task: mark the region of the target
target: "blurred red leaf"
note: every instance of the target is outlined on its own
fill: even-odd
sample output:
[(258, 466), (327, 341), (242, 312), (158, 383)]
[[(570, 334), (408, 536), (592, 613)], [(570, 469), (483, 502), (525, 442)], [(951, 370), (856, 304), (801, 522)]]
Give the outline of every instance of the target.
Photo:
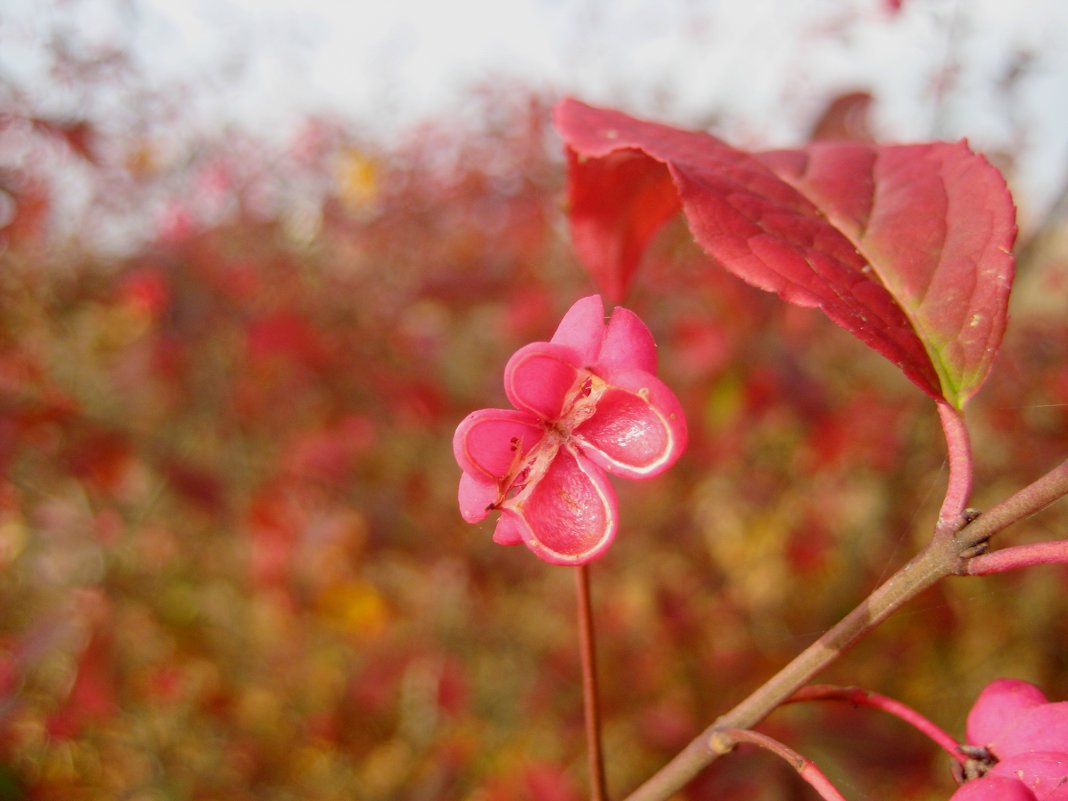
[(488, 801), (574, 801), (578, 801), (581, 797), (573, 782), (562, 768), (542, 762), (530, 761), (515, 772), (492, 782), (483, 794)]
[(870, 93), (863, 91), (855, 91), (841, 94), (833, 98), (827, 105), (814, 125), (809, 137), (811, 141), (836, 140), (871, 141), (873, 139), (870, 128), (869, 114), (873, 99)]
[(304, 433), (295, 441), (283, 458), (283, 463), (287, 471), (298, 476), (309, 478), (327, 485), (341, 487), (349, 478), (360, 457), (368, 452), (375, 440), (374, 423), (366, 417), (359, 415), (350, 415), (325, 429)]
[(51, 201), (49, 192), (42, 179), (17, 175), (11, 176), (0, 175), (0, 244), (7, 244), (14, 247), (37, 242), (44, 238), (48, 225)]
[(111, 662), (111, 648), (109, 638), (105, 635), (94, 632), (79, 660), (74, 681), (66, 701), (48, 717), (46, 727), (51, 736), (62, 739), (77, 737), (85, 726), (108, 719), (118, 712), (118, 704), (115, 692), (116, 683)]
[(206, 512), (216, 513), (222, 510), (226, 504), (224, 486), (216, 475), (204, 469), (175, 458), (165, 458), (160, 461), (159, 469), (171, 488), (186, 500)]
[(130, 467), (132, 459), (132, 449), (125, 436), (116, 432), (105, 431), (93, 433), (83, 439), (72, 444), (67, 455), (70, 472), (90, 486), (105, 492), (114, 492), (125, 478)]
[(134, 270), (124, 276), (119, 282), (117, 291), (120, 302), (142, 312), (150, 317), (155, 318), (165, 311), (171, 300), (171, 290), (167, 278), (159, 267), (147, 267)]
[(899, 366), (910, 379), (931, 396), (960, 406), (979, 388), (988, 373), (1002, 338), (1014, 269), (1011, 248), (1016, 229), (1011, 198), (999, 172), (962, 142), (895, 146), (854, 143), (815, 143), (803, 149), (749, 154), (708, 135), (637, 120), (619, 112), (595, 108), (570, 99), (558, 104), (555, 121), (568, 147), (572, 233), (576, 248), (604, 289), (618, 301), (627, 288), (645, 245), (671, 212), (670, 196), (674, 194), (699, 245), (725, 268), (754, 285), (799, 306), (820, 308), (829, 318)]
[(252, 581), (260, 587), (278, 588), (286, 586), (296, 564), (296, 555), (301, 535), (307, 525), (307, 516), (283, 480), (266, 483), (252, 499), (247, 514), (247, 528), (249, 539), (249, 573)]
[(34, 117), (30, 121), (35, 129), (61, 141), (73, 152), (90, 163), (95, 163), (96, 159), (92, 151), (92, 140), (94, 133), (92, 125), (87, 120), (58, 120), (39, 117)]
[[(0, 641), (0, 647), (4, 647), (0, 652), (0, 708), (4, 707), (14, 696), (19, 680), (19, 670), (13, 653), (8, 651), (6, 644)], [(5, 715), (0, 712), (0, 724), (5, 720)]]
[(247, 333), (247, 348), (249, 357), (256, 361), (263, 361), (278, 357), (282, 357), (312, 368), (321, 367), (326, 359), (324, 348), (317, 333), (305, 318), (293, 312), (287, 311), (279, 311), (254, 321), (249, 325)]

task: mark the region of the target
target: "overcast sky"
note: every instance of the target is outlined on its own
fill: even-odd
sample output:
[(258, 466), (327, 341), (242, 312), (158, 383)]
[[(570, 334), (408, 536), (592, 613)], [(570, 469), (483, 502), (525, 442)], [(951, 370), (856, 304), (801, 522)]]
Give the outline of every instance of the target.
[[(1059, 0), (904, 0), (902, 12), (891, 14), (885, 0), (574, 0), (6, 0), (0, 15), (0, 77), (22, 87), (47, 86), (39, 98), (41, 106), (63, 114), (73, 100), (42, 77), (47, 42), (65, 39), (84, 49), (117, 45), (134, 54), (139, 80), (159, 92), (187, 86), (189, 114), (209, 123), (234, 123), (286, 137), (307, 113), (332, 112), (386, 135), (424, 117), (455, 110), (467, 86), (484, 81), (515, 81), (554, 94), (566, 93), (678, 124), (698, 124), (723, 115), (727, 129), (716, 132), (745, 144), (784, 145), (796, 143), (805, 125), (834, 92), (860, 88), (876, 94), (875, 120), (880, 137), (896, 140), (969, 137), (978, 148), (1026, 150), (1024, 181), (1035, 205), (1052, 194), (1068, 172), (1068, 3)], [(1003, 91), (1014, 64), (1024, 68), (1011, 92)], [(952, 79), (938, 104), (938, 76)]]

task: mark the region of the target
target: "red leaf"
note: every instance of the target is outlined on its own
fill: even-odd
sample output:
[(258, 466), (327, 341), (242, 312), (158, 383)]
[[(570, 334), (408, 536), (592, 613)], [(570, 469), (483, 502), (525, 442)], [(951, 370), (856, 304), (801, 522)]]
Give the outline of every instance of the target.
[(596, 160), (586, 161), (572, 149), (568, 153), (571, 176), (582, 175), (582, 180), (572, 180), (569, 201), (572, 238), (579, 253), (586, 261), (602, 291), (616, 303), (622, 302), (641, 257), (649, 242), (658, 229), (680, 209), (678, 194), (664, 166), (631, 150), (618, 150)]
[(1015, 235), (1014, 208), (1000, 173), (963, 143), (890, 146), (861, 143), (815, 143), (803, 149), (752, 154), (737, 150), (709, 134), (679, 130), (565, 99), (556, 109), (556, 122), (569, 150), (572, 231), (577, 251), (606, 291), (618, 299), (628, 286), (646, 244), (672, 211), (668, 198), (674, 194), (699, 245), (720, 264), (739, 277), (796, 305), (819, 308), (831, 319), (899, 366), (924, 392), (960, 407), (979, 388), (989, 371), (1003, 334), (1014, 267), (1010, 249)]

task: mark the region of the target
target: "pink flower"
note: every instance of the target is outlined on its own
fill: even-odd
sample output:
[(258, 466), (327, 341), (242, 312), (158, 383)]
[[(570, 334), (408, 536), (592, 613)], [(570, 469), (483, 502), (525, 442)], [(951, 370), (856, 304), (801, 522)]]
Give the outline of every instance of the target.
[(594, 295), (577, 301), (565, 315), (551, 341), (528, 344), (513, 355), (504, 370), (505, 393), (515, 409), (485, 409), (474, 412), (459, 424), (454, 437), (454, 454), (463, 471), (458, 491), (462, 518), (473, 524), (495, 509), (501, 513), (493, 538), (496, 543), (508, 545), (524, 543), (545, 562), (568, 565), (584, 564), (602, 555), (614, 539), (618, 525), (617, 500), (606, 474), (637, 479), (653, 477), (670, 467), (686, 448), (686, 422), (678, 399), (655, 375), (657, 359), (654, 338), (641, 320), (626, 308), (616, 308), (606, 326), (601, 296)]
[(967, 737), (971, 746), (968, 752), (979, 756), (973, 764), (989, 766), (980, 778), (967, 782), (953, 795), (951, 801), (1068, 801), (1068, 702), (1050, 703), (1038, 687), (1019, 680), (999, 679), (986, 686), (970, 711), (967, 723)]

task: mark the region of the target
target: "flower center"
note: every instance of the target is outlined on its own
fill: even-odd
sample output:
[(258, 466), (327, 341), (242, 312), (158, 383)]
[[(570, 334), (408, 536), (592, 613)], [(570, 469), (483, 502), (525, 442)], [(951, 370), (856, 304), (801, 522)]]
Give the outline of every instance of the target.
[(566, 439), (570, 439), (571, 432), (595, 414), (598, 402), (608, 387), (605, 381), (588, 370), (581, 372), (575, 384), (567, 394), (562, 409), (560, 419), (556, 421), (554, 427)]
[(588, 370), (583, 370), (566, 395), (559, 418), (541, 421), (546, 433), (527, 453), (523, 453), (518, 439), (513, 439), (512, 448), (516, 455), (508, 473), (501, 482), (496, 507), (507, 501), (515, 501), (528, 485), (533, 485), (548, 470), (560, 448), (571, 441), (571, 432), (595, 414), (598, 401), (607, 389), (606, 382)]

